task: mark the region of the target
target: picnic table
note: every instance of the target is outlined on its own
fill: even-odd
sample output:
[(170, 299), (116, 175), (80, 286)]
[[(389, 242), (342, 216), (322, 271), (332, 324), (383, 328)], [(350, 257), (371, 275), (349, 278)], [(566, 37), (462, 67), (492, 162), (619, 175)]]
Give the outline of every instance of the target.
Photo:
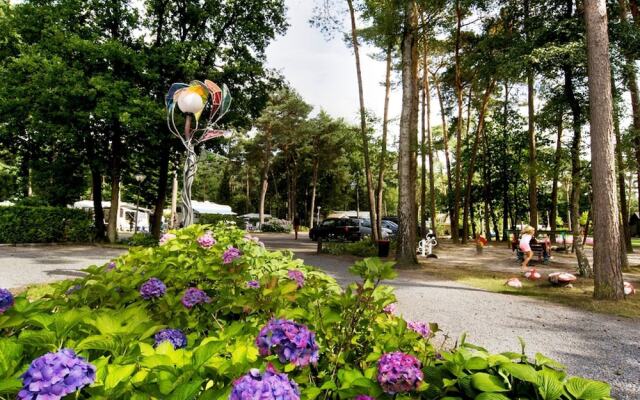
[[(556, 243), (551, 243), (552, 245), (557, 243), (557, 236), (561, 237), (562, 246), (565, 252), (568, 248), (567, 243), (567, 236), (571, 235), (571, 232), (568, 230), (546, 230), (540, 229), (536, 231), (536, 236), (540, 234), (546, 234), (550, 237), (555, 234), (556, 238)], [(511, 237), (511, 241), (508, 245), (508, 247), (514, 249), (514, 242), (517, 249), (519, 241), (520, 230), (511, 229), (507, 231)]]

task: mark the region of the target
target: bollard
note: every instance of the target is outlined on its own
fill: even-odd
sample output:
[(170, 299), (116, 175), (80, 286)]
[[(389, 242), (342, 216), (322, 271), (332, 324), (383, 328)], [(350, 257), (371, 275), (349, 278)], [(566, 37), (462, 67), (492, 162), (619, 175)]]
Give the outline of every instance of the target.
[(322, 251), (322, 239), (323, 238), (319, 237), (317, 243), (317, 254), (320, 254)]

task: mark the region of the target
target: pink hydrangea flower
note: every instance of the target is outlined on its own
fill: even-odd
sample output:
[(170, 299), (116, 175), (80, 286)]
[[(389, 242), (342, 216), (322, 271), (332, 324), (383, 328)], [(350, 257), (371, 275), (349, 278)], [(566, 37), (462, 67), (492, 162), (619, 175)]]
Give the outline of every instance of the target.
[(159, 241), (159, 245), (161, 245), (161, 246), (165, 244), (169, 241), (176, 238), (176, 235), (171, 233), (166, 233), (162, 235)]
[(211, 232), (206, 232), (204, 235), (200, 236), (197, 240), (198, 244), (204, 249), (208, 249), (212, 247), (212, 246), (216, 244), (216, 241), (213, 236)]
[(388, 314), (394, 314), (396, 310), (396, 303), (392, 303), (390, 304), (389, 304), (383, 308), (383, 312), (387, 313)]

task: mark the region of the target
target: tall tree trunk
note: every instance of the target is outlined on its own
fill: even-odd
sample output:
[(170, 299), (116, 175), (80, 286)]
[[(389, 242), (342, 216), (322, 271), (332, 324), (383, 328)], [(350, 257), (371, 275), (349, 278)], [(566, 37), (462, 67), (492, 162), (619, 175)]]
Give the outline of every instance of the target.
[(266, 145), (263, 164), (261, 174), (261, 188), (259, 206), (259, 220), (260, 228), (261, 230), (264, 223), (265, 205), (266, 195), (268, 188), (268, 178), (270, 166), (271, 150), (272, 145), (271, 140), (271, 134), (270, 129), (266, 129), (265, 134)]
[(456, 163), (455, 170), (455, 184), (454, 203), (451, 223), (452, 233), (452, 239), (455, 244), (459, 243), (459, 214), (461, 199), (461, 155), (462, 137), (463, 121), (462, 116), (463, 92), (462, 88), (460, 58), (461, 36), (462, 13), (460, 0), (456, 0), (455, 4), (456, 20), (455, 47), (455, 91), (457, 103), (456, 145), (455, 156)]
[[(483, 192), (484, 202), (485, 224), (485, 233), (487, 241), (491, 241), (491, 232), (490, 226), (491, 224), (490, 217), (492, 197), (491, 192), (492, 180), (490, 175), (488, 166), (489, 164), (489, 151), (488, 134), (482, 135), (483, 141)], [(496, 241), (499, 241), (499, 234), (496, 229)]]
[[(535, 96), (534, 85), (534, 75), (532, 67), (528, 66), (527, 71), (528, 112), (528, 128), (529, 150), (529, 163), (528, 167), (529, 185), (530, 225), (537, 229), (538, 223), (537, 196), (537, 183), (536, 179), (537, 163), (536, 147), (535, 124), (535, 115), (534, 100)], [(524, 0), (525, 18), (525, 32), (526, 40), (529, 41), (529, 29), (530, 7), (530, 0)]]
[(118, 125), (114, 130), (112, 138), (111, 149), (110, 175), (111, 181), (111, 201), (108, 220), (108, 227), (107, 231), (109, 242), (114, 243), (118, 240), (118, 230), (119, 200), (120, 188), (122, 147), (120, 129), (121, 129)]
[(377, 191), (377, 225), (381, 226), (383, 211), (384, 179), (387, 145), (389, 101), (390, 99), (391, 81), (392, 59), (393, 45), (389, 44), (386, 50), (386, 62), (385, 85), (385, 94), (382, 131), (381, 146), (381, 151), (379, 163), (379, 169)]
[[(570, 205), (570, 221), (573, 237), (573, 248), (576, 254), (578, 265), (578, 273), (585, 277), (593, 277), (593, 272), (581, 244), (580, 225), (579, 221), (580, 217), (579, 202), (580, 204), (580, 186), (582, 182), (582, 169), (580, 161), (581, 131), (581, 107), (575, 95), (573, 79), (573, 70), (571, 65), (566, 64), (563, 66), (564, 80), (564, 94), (570, 107), (572, 114), (572, 125), (574, 133), (571, 148), (571, 182)], [(565, 17), (570, 20), (573, 15), (573, 0), (567, 0), (566, 5)]]
[(557, 221), (558, 193), (558, 183), (560, 170), (562, 146), (563, 120), (563, 112), (561, 108), (558, 113), (557, 130), (557, 140), (554, 160), (554, 164), (552, 181), (551, 208), (549, 222), (551, 231), (552, 231), (550, 236), (551, 242), (555, 244), (556, 240)]
[[(509, 184), (510, 186), (509, 174), (503, 173), (505, 174), (501, 174), (501, 179), (503, 183), (503, 241), (509, 241), (509, 236), (508, 232), (509, 228), (509, 215), (510, 211), (509, 192)], [(503, 153), (503, 158), (504, 162), (502, 163), (503, 171), (510, 166), (507, 164), (508, 148), (507, 142), (508, 134), (508, 112), (509, 90), (508, 81), (505, 81), (504, 86), (504, 92), (505, 96), (504, 100), (503, 119), (502, 123), (503, 127), (502, 133)]]
[(437, 234), (436, 218), (436, 203), (434, 169), (434, 158), (432, 142), (432, 134), (430, 117), (431, 113), (431, 102), (430, 87), (428, 69), (428, 57), (425, 64), (424, 85), (424, 89), (426, 93), (426, 110), (427, 116), (426, 120), (427, 128), (427, 151), (429, 167), (429, 206), (431, 218), (431, 223), (430, 227), (433, 231), (434, 234)]
[(479, 111), (479, 118), (472, 150), (467, 173), (465, 188), (464, 208), (463, 213), (463, 231), (465, 234), (462, 240), (463, 244), (467, 242), (467, 237), (469, 218), (469, 213), (471, 205), (471, 193), (472, 181), (475, 170), (475, 162), (477, 157), (478, 149), (484, 130), (484, 125), (487, 106), (495, 85), (495, 79), (492, 80), (487, 87), (483, 96), (481, 108)]
[(316, 157), (314, 160), (312, 170), (312, 194), (311, 198), (310, 217), (310, 224), (309, 228), (314, 228), (314, 214), (316, 195), (317, 182), (318, 178), (319, 163), (319, 159)]
[(427, 173), (426, 158), (426, 142), (427, 120), (428, 118), (426, 114), (427, 92), (426, 88), (429, 84), (425, 84), (428, 78), (427, 46), (426, 42), (427, 38), (424, 38), (425, 42), (422, 57), (423, 76), (422, 77), (422, 86), (420, 89), (422, 99), (421, 106), (421, 140), (420, 145), (421, 167), (420, 206), (420, 235), (423, 236), (426, 234), (426, 210), (427, 206), (426, 189), (426, 177)]
[(594, 298), (619, 300), (624, 298), (623, 282), (621, 270), (621, 245), (619, 223), (620, 217), (616, 192), (615, 155), (615, 145), (612, 126), (611, 75), (609, 56), (607, 9), (606, 0), (585, 0), (584, 4), (587, 35), (587, 48), (588, 82), (590, 98), (590, 114), (591, 140), (594, 224), (594, 269), (595, 277)]
[[(634, 59), (632, 55), (624, 52), (625, 59), (625, 63), (622, 70), (631, 97), (632, 119), (633, 133), (634, 153), (636, 160), (636, 177), (640, 183), (640, 92), (637, 80), (637, 72)], [(628, 20), (627, 16), (628, 12), (626, 6), (626, 0), (619, 0), (620, 18), (626, 25)], [(638, 15), (638, 6), (636, 0), (630, 1), (632, 13), (636, 26), (640, 26), (640, 15)], [(638, 209), (640, 212), (640, 190), (638, 190)]]
[(95, 142), (92, 135), (88, 134), (86, 137), (86, 142), (87, 160), (91, 172), (92, 188), (92, 197), (94, 208), (94, 220), (96, 241), (104, 241), (105, 237), (106, 229), (104, 221), (104, 211), (102, 207), (102, 173), (95, 152)]
[(375, 242), (380, 238), (380, 226), (373, 226), (377, 220), (376, 215), (376, 204), (368, 145), (369, 140), (368, 138), (366, 120), (366, 113), (364, 101), (362, 78), (359, 50), (359, 46), (357, 34), (355, 13), (353, 5), (353, 0), (347, 0), (350, 15), (351, 25), (351, 38), (354, 51), (358, 84), (360, 109), (360, 121), (361, 135), (363, 146), (363, 152), (368, 195), (369, 202), (370, 220), (372, 225), (372, 237)]
[(580, 231), (580, 212), (579, 208), (580, 198), (580, 186), (582, 182), (580, 159), (581, 129), (581, 111), (579, 102), (575, 96), (573, 82), (573, 72), (571, 66), (565, 64), (564, 69), (564, 85), (565, 95), (572, 111), (572, 123), (574, 134), (571, 147), (571, 176), (570, 211), (570, 223), (573, 235), (573, 248), (576, 253), (579, 274), (586, 277), (591, 277), (593, 273), (581, 244)]
[(417, 45), (418, 11), (414, 1), (407, 1), (405, 5), (405, 18), (402, 39), (402, 106), (400, 124), (398, 159), (398, 180), (399, 194), (398, 205), (399, 227), (396, 259), (398, 267), (410, 268), (418, 265), (415, 251), (416, 241), (416, 213), (415, 178), (417, 125), (418, 91), (418, 56)]
[(621, 139), (619, 111), (619, 97), (615, 83), (613, 72), (611, 78), (613, 106), (613, 117), (614, 131), (616, 143), (615, 149), (617, 173), (620, 201), (622, 240), (622, 245), (624, 253), (622, 260), (623, 271), (628, 267), (627, 253), (633, 253), (631, 237), (631, 232), (629, 224), (629, 211), (627, 201), (625, 176), (625, 172)]
[(434, 73), (433, 77), (440, 108), (441, 119), (442, 121), (443, 141), (445, 157), (445, 162), (447, 178), (447, 199), (449, 216), (450, 222), (453, 221), (454, 216), (453, 212), (453, 208), (450, 200), (453, 193), (453, 181), (452, 176), (448, 142), (449, 142), (447, 122), (443, 99), (440, 88), (439, 82)]
[(159, 160), (159, 173), (157, 193), (154, 210), (152, 217), (152, 235), (159, 240), (161, 232), (163, 213), (166, 201), (168, 186), (169, 160), (170, 156), (170, 145), (167, 144), (162, 150)]

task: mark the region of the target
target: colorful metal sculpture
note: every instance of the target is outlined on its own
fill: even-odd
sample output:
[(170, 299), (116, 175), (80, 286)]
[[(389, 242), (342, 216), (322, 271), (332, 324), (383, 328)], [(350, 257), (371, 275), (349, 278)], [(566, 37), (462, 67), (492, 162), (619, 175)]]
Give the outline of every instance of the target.
[[(182, 225), (186, 227), (193, 223), (193, 210), (191, 200), (191, 190), (194, 178), (197, 171), (197, 155), (195, 151), (196, 146), (208, 140), (229, 134), (230, 132), (219, 129), (217, 123), (230, 109), (232, 99), (228, 87), (223, 84), (221, 88), (212, 81), (207, 80), (203, 81), (193, 81), (189, 84), (181, 83), (172, 84), (166, 96), (167, 118), (167, 123), (170, 131), (181, 140), (187, 151), (187, 155), (184, 166), (183, 175), (182, 204)], [(185, 125), (182, 133), (176, 126), (175, 121), (175, 112), (176, 106), (185, 116)], [(192, 127), (193, 120), (196, 126)]]

